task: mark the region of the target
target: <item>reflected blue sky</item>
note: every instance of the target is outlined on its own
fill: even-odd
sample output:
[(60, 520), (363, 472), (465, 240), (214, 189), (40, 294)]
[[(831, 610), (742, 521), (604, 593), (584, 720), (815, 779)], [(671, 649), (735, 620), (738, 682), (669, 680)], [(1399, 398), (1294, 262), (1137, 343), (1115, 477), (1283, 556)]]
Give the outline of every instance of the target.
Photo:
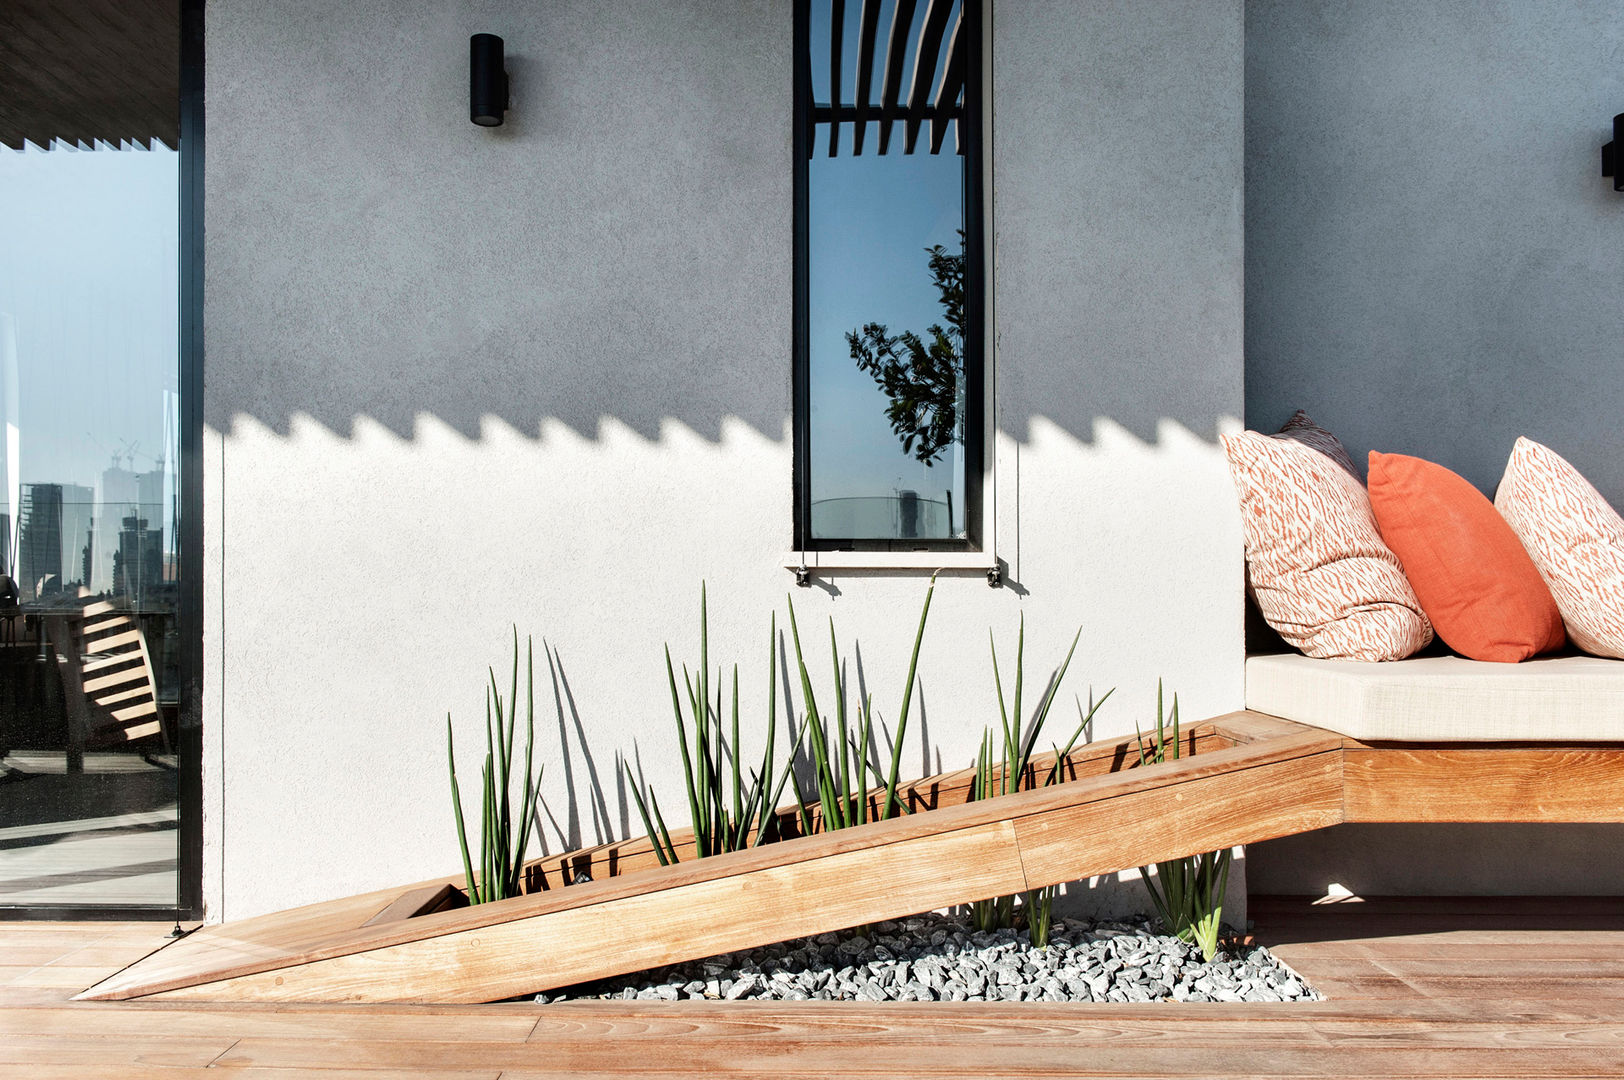
[[(0, 497), (0, 514), (12, 515), (20, 486), (56, 482), (94, 491), (96, 500), (161, 498), (165, 509), (173, 505), (178, 409), (178, 153), (160, 146), (154, 149), (0, 149), (0, 268), (0, 417), (16, 433), (0, 445), (6, 494)], [(166, 473), (155, 492), (152, 473)], [(168, 530), (167, 519), (150, 524)]]

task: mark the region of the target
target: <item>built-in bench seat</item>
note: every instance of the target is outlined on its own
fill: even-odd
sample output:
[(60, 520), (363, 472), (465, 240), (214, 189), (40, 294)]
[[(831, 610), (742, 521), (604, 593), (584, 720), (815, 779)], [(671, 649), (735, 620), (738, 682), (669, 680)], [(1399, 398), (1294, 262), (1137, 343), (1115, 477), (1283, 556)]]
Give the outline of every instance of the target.
[(1330, 730), (1364, 742), (1536, 742), (1559, 743), (1624, 741), (1624, 661), (1574, 655), (1535, 659), (1517, 664), (1482, 662), (1451, 656), (1432, 656), (1382, 663), (1314, 659), (1297, 653), (1251, 656), (1246, 663), (1246, 708)]

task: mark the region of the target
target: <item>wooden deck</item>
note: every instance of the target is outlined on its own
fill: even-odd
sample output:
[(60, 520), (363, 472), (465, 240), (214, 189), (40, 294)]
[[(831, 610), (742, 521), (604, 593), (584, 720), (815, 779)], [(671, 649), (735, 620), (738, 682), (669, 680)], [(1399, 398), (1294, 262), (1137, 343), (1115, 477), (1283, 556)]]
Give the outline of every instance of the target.
[(453, 1006), (69, 1002), (72, 995), (167, 942), (167, 926), (123, 923), (0, 923), (0, 1078), (180, 1080), (212, 1070), (243, 1080), (393, 1080), (533, 1080), (573, 1076), (1078, 1076), (1617, 1077), (1624, 1069), (1624, 903), (1615, 898), (1515, 900), (1380, 900), (1315, 905), (1303, 899), (1254, 897), (1257, 934), (1332, 1000), (1298, 1005), (1117, 1005), (580, 1003)]

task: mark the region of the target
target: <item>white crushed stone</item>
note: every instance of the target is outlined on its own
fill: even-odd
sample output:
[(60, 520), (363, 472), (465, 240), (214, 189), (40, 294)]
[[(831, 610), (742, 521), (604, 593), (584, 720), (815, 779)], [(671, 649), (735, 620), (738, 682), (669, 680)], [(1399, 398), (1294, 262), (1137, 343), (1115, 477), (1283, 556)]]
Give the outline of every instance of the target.
[(868, 927), (804, 938), (537, 995), (538, 1003), (591, 999), (658, 1000), (1025, 1001), (1066, 1002), (1234, 1001), (1270, 1002), (1319, 1000), (1319, 995), (1261, 946), (1246, 946), (1203, 963), (1199, 948), (1155, 931), (1149, 920), (1099, 921), (1055, 920), (1048, 947), (1032, 948), (1025, 930), (974, 931), (963, 916), (926, 914)]

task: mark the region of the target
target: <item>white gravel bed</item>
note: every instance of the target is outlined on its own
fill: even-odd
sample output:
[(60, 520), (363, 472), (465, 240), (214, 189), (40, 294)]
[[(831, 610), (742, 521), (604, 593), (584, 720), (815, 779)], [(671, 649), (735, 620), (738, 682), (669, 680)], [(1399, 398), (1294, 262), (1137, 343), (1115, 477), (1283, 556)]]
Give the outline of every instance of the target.
[(1088, 922), (1056, 919), (1048, 947), (1031, 948), (1025, 929), (975, 932), (962, 917), (925, 914), (894, 922), (796, 940), (537, 995), (537, 1002), (591, 999), (657, 1000), (1026, 1001), (1067, 1002), (1233, 1001), (1264, 1002), (1319, 1000), (1319, 995), (1261, 946), (1248, 946), (1204, 964), (1198, 948), (1157, 932), (1148, 920)]

